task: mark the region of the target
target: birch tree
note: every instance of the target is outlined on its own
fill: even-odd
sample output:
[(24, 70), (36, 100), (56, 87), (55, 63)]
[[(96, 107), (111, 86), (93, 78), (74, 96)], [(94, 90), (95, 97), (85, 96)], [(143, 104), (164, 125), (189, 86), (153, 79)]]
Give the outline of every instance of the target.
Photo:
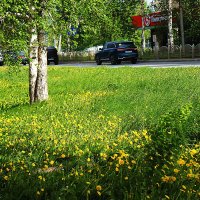
[(0, 7), (4, 8), (1, 14), (4, 21), (2, 25), (2, 29), (5, 37), (4, 46), (8, 47), (10, 41), (10, 47), (13, 50), (23, 48), (27, 45), (30, 59), (29, 70), (29, 90), (30, 102), (31, 104), (38, 101), (43, 101), (48, 99), (47, 74), (47, 59), (46, 52), (45, 35), (45, 31), (47, 28), (48, 12), (50, 12), (50, 7), (52, 10), (52, 2), (45, 0), (30, 0), (26, 1), (22, 0), (15, 1), (9, 0), (2, 0), (0, 3)]
[(144, 53), (145, 49), (145, 25), (144, 21), (145, 13), (145, 0), (141, 0), (141, 6), (142, 20), (142, 55)]
[(173, 19), (172, 12), (172, 0), (168, 0), (168, 46), (171, 52), (172, 50), (173, 52), (174, 47), (174, 43), (173, 32), (173, 26), (172, 17)]

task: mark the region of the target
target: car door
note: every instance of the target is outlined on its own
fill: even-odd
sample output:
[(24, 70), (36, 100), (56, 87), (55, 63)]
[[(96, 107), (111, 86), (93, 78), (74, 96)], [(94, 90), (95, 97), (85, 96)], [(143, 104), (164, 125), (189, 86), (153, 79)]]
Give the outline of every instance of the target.
[(112, 42), (108, 42), (110, 43), (106, 43), (104, 46), (103, 51), (103, 59), (105, 60), (109, 60), (110, 58), (111, 51), (112, 53), (114, 48), (115, 48), (115, 44)]
[(107, 44), (106, 42), (103, 46), (103, 47), (100, 53), (102, 61), (103, 60), (107, 59), (106, 58), (107, 50)]

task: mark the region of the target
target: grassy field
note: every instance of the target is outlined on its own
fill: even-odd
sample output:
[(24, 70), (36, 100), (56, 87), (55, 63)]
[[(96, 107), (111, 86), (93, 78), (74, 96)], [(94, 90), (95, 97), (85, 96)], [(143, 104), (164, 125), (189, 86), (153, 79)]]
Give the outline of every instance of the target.
[(28, 68), (23, 68), (19, 71), (1, 67), (0, 74), (0, 199), (7, 200), (17, 199), (28, 200), (34, 199), (57, 200), (89, 199), (93, 200), (100, 199), (130, 199), (139, 200), (150, 199), (154, 200), (175, 199), (198, 199), (200, 195), (200, 157), (199, 153), (200, 147), (199, 139), (200, 127), (200, 68), (172, 68), (168, 69), (136, 68), (72, 68), (48, 67), (49, 101), (29, 106), (28, 89)]

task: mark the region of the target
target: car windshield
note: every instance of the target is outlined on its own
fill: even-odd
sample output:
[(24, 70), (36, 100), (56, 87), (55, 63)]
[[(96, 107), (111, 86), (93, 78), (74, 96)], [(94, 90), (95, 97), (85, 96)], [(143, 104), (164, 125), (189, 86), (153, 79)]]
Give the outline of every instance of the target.
[(119, 48), (135, 48), (135, 46), (133, 42), (124, 42), (122, 43), (118, 43), (117, 46)]

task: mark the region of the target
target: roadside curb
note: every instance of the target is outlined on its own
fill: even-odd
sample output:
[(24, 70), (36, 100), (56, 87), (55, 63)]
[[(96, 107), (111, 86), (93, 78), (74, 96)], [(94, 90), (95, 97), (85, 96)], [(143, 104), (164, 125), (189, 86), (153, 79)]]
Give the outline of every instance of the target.
[(172, 62), (180, 62), (187, 61), (185, 62), (190, 61), (200, 61), (200, 58), (186, 58), (180, 59), (174, 58), (176, 59), (152, 59), (148, 60), (138, 59), (138, 62), (169, 62), (167, 61)]
[[(197, 58), (193, 59), (154, 59), (146, 60), (138, 59), (137, 63), (138, 62), (139, 63), (154, 62), (158, 63), (161, 62), (159, 63), (166, 62), (187, 62), (196, 61), (200, 61), (200, 58)], [(80, 64), (83, 63), (95, 63), (95, 61), (82, 61), (78, 60), (80, 61), (60, 61), (61, 64), (80, 63)]]

